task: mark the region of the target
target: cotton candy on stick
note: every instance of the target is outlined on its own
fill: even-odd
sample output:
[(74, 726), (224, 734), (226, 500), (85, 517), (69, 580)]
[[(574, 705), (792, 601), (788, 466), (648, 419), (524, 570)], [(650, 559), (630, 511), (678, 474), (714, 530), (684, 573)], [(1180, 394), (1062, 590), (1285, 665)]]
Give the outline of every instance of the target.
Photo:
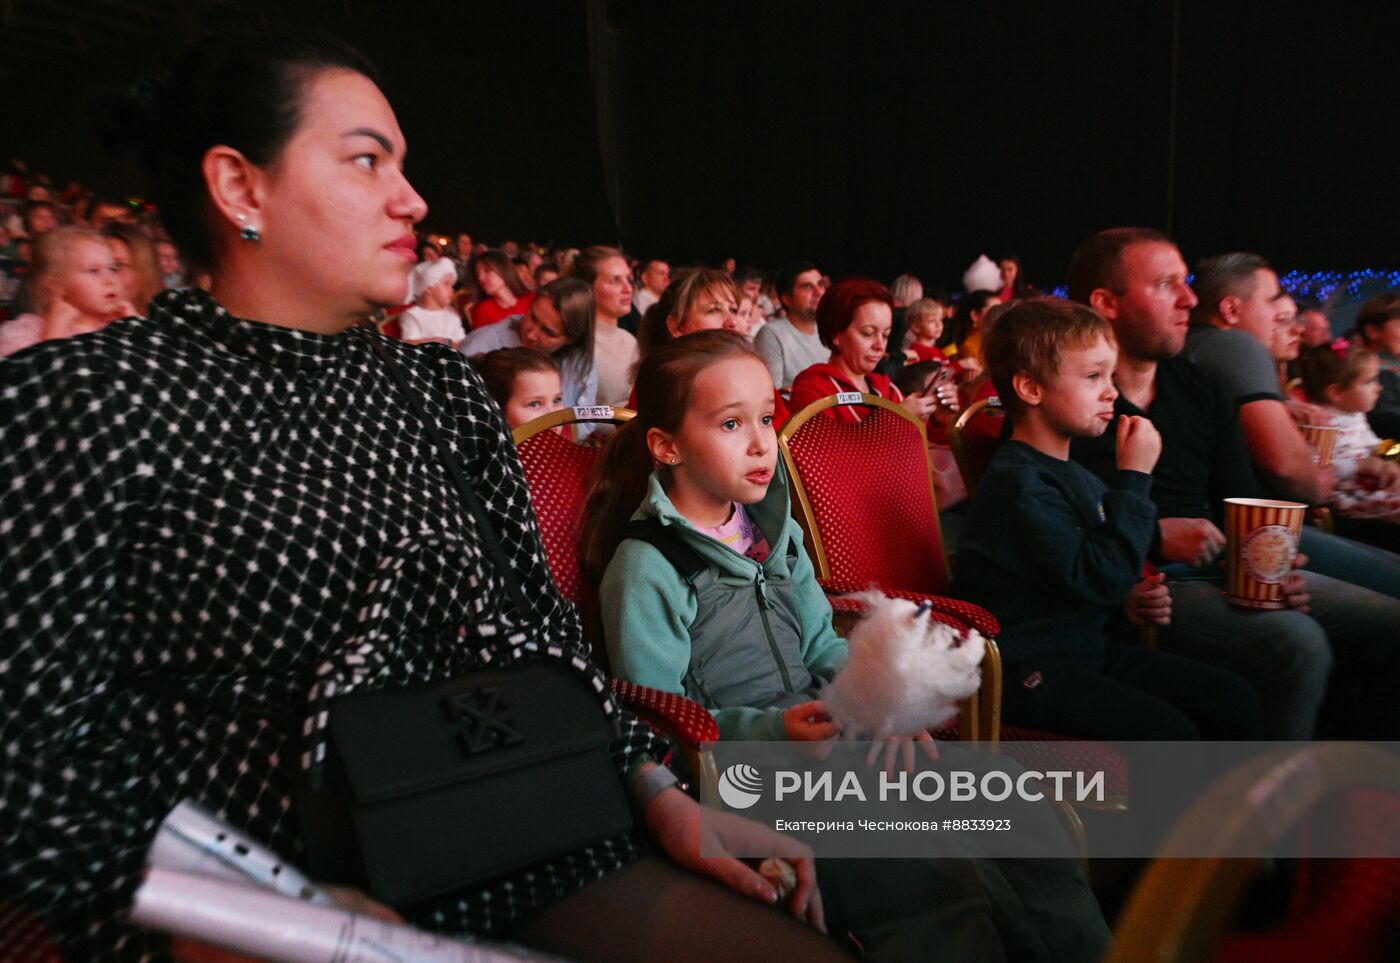
[(980, 664), (986, 647), (982, 636), (972, 629), (964, 639), (957, 630), (929, 616), (927, 608), (907, 600), (890, 598), (876, 590), (854, 596), (865, 603), (866, 613), (848, 635), (849, 660), (821, 697), (830, 713), (842, 723), (848, 736), (855, 734), (872, 739), (913, 734), (940, 726), (958, 712), (958, 703), (976, 692), (980, 684)]

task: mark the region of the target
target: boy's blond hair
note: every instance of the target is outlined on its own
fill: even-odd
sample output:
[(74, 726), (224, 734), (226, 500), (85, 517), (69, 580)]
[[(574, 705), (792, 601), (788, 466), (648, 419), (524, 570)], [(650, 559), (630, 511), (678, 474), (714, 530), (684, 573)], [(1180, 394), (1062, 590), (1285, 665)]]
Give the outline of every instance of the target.
[(1013, 383), (1014, 376), (1023, 372), (1042, 385), (1048, 385), (1059, 369), (1061, 352), (1067, 349), (1090, 347), (1102, 336), (1111, 346), (1116, 344), (1110, 325), (1102, 316), (1087, 306), (1060, 298), (1046, 297), (1023, 301), (1001, 314), (992, 330), (986, 334), (981, 347), (982, 358), (1004, 407), (1013, 418), (1024, 412), (1025, 406), (1016, 393)]

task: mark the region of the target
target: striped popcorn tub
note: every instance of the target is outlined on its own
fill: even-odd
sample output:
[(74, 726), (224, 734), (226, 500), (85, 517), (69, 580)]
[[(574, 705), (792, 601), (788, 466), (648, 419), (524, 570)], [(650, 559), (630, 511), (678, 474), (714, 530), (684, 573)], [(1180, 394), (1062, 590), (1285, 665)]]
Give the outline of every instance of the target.
[(1229, 604), (1248, 609), (1283, 609), (1287, 607), (1283, 594), (1283, 581), (1292, 569), (1307, 506), (1303, 503), (1249, 498), (1226, 498), (1227, 572), (1225, 592)]

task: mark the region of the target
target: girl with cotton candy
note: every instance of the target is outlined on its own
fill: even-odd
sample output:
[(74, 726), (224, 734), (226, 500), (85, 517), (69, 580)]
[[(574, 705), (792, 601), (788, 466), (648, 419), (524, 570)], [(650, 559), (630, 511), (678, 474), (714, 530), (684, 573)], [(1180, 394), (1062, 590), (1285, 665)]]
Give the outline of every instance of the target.
[[(772, 425), (773, 385), (761, 356), (735, 331), (708, 329), (653, 346), (637, 367), (637, 415), (612, 435), (602, 455), (587, 508), (581, 556), (585, 572), (599, 587), (599, 607), (613, 675), (696, 699), (713, 713), (723, 739), (825, 741), (846, 734), (873, 738), (872, 764), (884, 747), (884, 765), (913, 767), (916, 744), (937, 759), (927, 729), (947, 718), (978, 685), (979, 638), (956, 647), (952, 630), (934, 625), (914, 604), (869, 596), (870, 614), (854, 632), (851, 647), (833, 632), (831, 608), (818, 584), (794, 519)], [(1109, 936), (1092, 895), (1072, 860), (817, 860), (817, 869), (832, 932), (852, 932), (869, 960), (1097, 959)], [(1016, 907), (994, 905), (1009, 898)]]
[(415, 343), (435, 341), (457, 346), (465, 336), (461, 318), (453, 306), (454, 289), (457, 279), (456, 266), (447, 257), (416, 264), (410, 274), (409, 297), (415, 304), (401, 314), (400, 319), (403, 340)]
[[(791, 516), (787, 482), (778, 465), (772, 384), (761, 358), (741, 335), (721, 329), (681, 336), (652, 347), (637, 370), (637, 417), (619, 429), (604, 451), (585, 517), (584, 563), (598, 586), (611, 667), (617, 675), (643, 685), (684, 694), (711, 709), (725, 739), (821, 741), (859, 724), (863, 735), (888, 741), (888, 763), (901, 748), (912, 767), (911, 742), (919, 742), (934, 757), (928, 730), (956, 710), (938, 688), (945, 683), (953, 690), (952, 703), (976, 690), (981, 647), (975, 639), (964, 652), (922, 643), (925, 619), (903, 619), (900, 637), (916, 638), (930, 669), (931, 692), (910, 692), (903, 686), (862, 693), (843, 685), (843, 703), (854, 711), (838, 719), (817, 695), (848, 662), (848, 646), (832, 629), (831, 611), (802, 545), (802, 532)], [(887, 706), (890, 691), (908, 697), (910, 706)]]

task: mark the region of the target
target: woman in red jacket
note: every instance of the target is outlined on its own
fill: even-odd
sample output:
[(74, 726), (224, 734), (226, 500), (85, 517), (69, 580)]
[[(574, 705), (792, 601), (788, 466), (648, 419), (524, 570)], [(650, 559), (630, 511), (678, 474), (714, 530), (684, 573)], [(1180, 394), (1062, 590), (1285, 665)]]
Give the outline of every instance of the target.
[[(835, 283), (823, 296), (817, 310), (818, 333), (823, 343), (833, 350), (829, 362), (810, 366), (794, 379), (788, 408), (795, 413), (820, 398), (839, 393), (856, 392), (876, 394), (898, 404), (922, 422), (938, 407), (942, 392), (947, 392), (949, 403), (955, 403), (954, 393), (944, 384), (928, 392), (904, 396), (888, 377), (874, 372), (884, 357), (892, 323), (893, 300), (889, 291), (878, 282), (862, 279), (849, 279)], [(861, 420), (863, 412), (854, 406), (840, 406), (826, 410), (825, 415), (854, 423)]]

